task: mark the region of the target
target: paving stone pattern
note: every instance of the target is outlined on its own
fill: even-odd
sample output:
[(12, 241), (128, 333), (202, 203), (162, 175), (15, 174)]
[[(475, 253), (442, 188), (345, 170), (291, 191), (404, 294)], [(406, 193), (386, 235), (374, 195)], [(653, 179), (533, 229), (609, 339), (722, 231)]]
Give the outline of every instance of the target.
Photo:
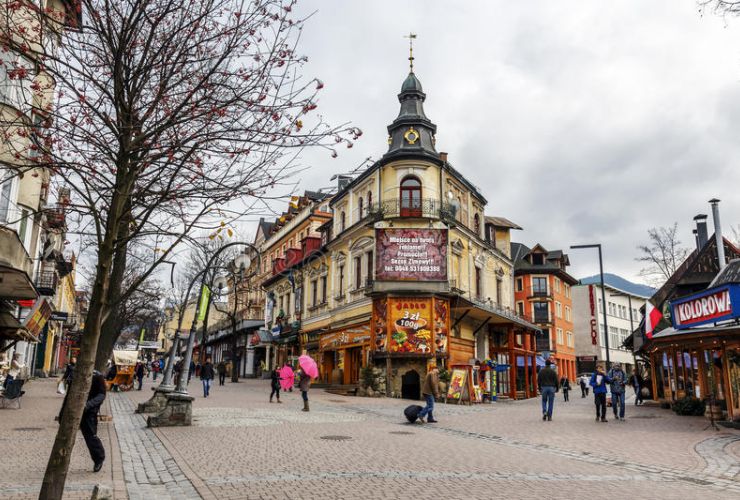
[(740, 460), (728, 450), (735, 443), (740, 443), (740, 436), (734, 435), (723, 434), (710, 438), (706, 439), (697, 444), (694, 449), (707, 464), (704, 472), (709, 475), (723, 477), (731, 479), (740, 479)]
[(135, 407), (132, 401), (122, 393), (110, 393), (110, 402), (118, 438), (126, 487), (130, 500), (175, 499), (200, 499), (201, 497), (176, 462), (151, 429), (147, 428), (144, 416), (134, 413)]

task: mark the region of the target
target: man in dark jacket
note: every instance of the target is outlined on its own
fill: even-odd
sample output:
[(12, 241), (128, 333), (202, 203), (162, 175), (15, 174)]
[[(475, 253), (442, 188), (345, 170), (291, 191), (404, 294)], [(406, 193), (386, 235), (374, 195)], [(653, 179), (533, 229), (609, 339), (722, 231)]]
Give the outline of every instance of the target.
[(202, 367), (200, 373), (200, 377), (202, 381), (204, 394), (204, 398), (207, 398), (209, 395), (211, 384), (214, 377), (214, 369), (210, 358), (206, 358), (206, 363)]
[(97, 435), (98, 413), (100, 408), (106, 397), (106, 386), (104, 377), (99, 372), (95, 371), (93, 376), (90, 390), (82, 417), (80, 427), (91, 457), (94, 463), (94, 472), (98, 472), (102, 467), (105, 457), (105, 451), (102, 443), (100, 439)]
[[(101, 440), (97, 435), (97, 427), (99, 410), (106, 397), (106, 378), (99, 372), (94, 370), (90, 389), (80, 422), (80, 429), (91, 457), (94, 463), (94, 472), (100, 471), (105, 458), (105, 451)], [(68, 391), (57, 419), (61, 423), (61, 417), (69, 395)]]
[(138, 382), (138, 386), (137, 390), (142, 390), (143, 379), (145, 374), (144, 362), (138, 361), (135, 367), (135, 375)]
[(439, 398), (440, 393), (439, 388), (439, 371), (437, 365), (433, 365), (428, 368), (428, 371), (422, 389), (422, 394), (427, 405), (418, 413), (418, 418), (421, 423), (424, 423), (424, 417), (428, 415), (427, 422), (430, 423), (436, 423), (433, 414), (435, 398)]
[(555, 395), (558, 385), (557, 373), (551, 368), (552, 362), (548, 359), (546, 362), (546, 366), (539, 371), (537, 378), (539, 388), (541, 392), (542, 404), (542, 420), (552, 421), (552, 417)]
[(68, 392), (76, 364), (76, 358), (72, 357), (70, 361), (65, 368), (65, 372), (63, 376), (63, 380), (65, 385), (65, 388)]
[(224, 361), (223, 360), (219, 362), (217, 366), (217, 370), (219, 375), (219, 385), (222, 386), (224, 385), (226, 374), (226, 365)]
[(593, 392), (596, 409), (596, 421), (605, 423), (609, 421), (606, 418), (607, 394), (607, 384), (611, 384), (611, 381), (605, 373), (603, 365), (598, 365), (590, 380), (590, 385), (594, 388)]

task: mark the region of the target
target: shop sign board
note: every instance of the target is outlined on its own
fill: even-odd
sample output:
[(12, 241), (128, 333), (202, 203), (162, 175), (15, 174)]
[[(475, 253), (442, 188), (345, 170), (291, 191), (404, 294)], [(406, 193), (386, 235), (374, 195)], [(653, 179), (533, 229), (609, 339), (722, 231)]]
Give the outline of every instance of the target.
[(24, 320), (23, 325), (34, 337), (38, 337), (52, 313), (52, 308), (48, 301), (42, 298), (37, 301), (34, 307)]
[(430, 298), (398, 297), (400, 298), (379, 299), (374, 302), (372, 332), (374, 337), (373, 348), (379, 352), (425, 354), (442, 353), (447, 352), (447, 346), (449, 327), (449, 303), (446, 299)]
[(592, 345), (598, 345), (598, 336), (596, 314), (596, 303), (595, 299), (594, 286), (592, 285), (588, 285), (589, 293), (590, 318), (590, 333)]
[(376, 266), (375, 279), (380, 280), (415, 281), (447, 281), (447, 258), (448, 234), (446, 229), (387, 229), (376, 229)]
[(680, 330), (701, 325), (740, 318), (740, 284), (730, 284), (709, 289), (702, 292), (678, 299), (671, 302), (671, 316), (674, 328)]
[(319, 351), (332, 350), (348, 346), (367, 343), (371, 339), (370, 330), (370, 326), (366, 324), (354, 328), (350, 328), (332, 333), (322, 335), (319, 340)]

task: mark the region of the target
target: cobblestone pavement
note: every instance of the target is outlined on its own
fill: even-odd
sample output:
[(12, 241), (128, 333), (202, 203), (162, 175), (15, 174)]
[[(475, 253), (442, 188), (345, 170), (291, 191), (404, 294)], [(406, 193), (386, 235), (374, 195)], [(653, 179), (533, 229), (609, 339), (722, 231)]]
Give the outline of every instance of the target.
[(109, 397), (119, 443), (125, 481), (128, 495), (131, 500), (170, 499), (200, 499), (199, 495), (176, 462), (151, 429), (147, 429), (144, 417), (134, 413), (135, 408), (130, 398), (121, 393), (111, 393)]
[[(26, 393), (23, 398), (21, 409), (0, 409), (0, 454), (3, 458), (3, 471), (0, 475), (0, 499), (23, 499), (38, 498), (41, 483), (58, 425), (53, 419), (58, 413), (64, 398), (55, 392), (57, 379), (39, 379), (31, 381), (24, 386)], [(79, 432), (73, 451), (65, 492), (65, 499), (89, 499), (95, 485), (100, 485), (115, 498), (125, 498), (125, 490), (117, 470), (117, 445), (114, 431), (109, 423), (101, 422), (98, 427), (100, 437), (105, 447), (107, 456), (101, 471), (97, 473), (92, 472), (93, 465), (81, 434)], [(102, 411), (110, 414), (107, 400)]]
[[(408, 498), (421, 497), (460, 498), (506, 496), (513, 498), (588, 498), (613, 496), (639, 498), (739, 498), (740, 484), (736, 468), (739, 433), (733, 430), (707, 431), (704, 418), (680, 417), (655, 407), (629, 407), (627, 422), (594, 423), (592, 400), (577, 398), (566, 404), (558, 401), (553, 422), (542, 422), (536, 400), (473, 406), (438, 405), (435, 414), (440, 424), (410, 425), (403, 423), (402, 410), (409, 401), (344, 397), (311, 390), (311, 413), (302, 412), (299, 392), (282, 394), (283, 404), (268, 404), (269, 382), (249, 380), (214, 388), (210, 398), (202, 399), (195, 383), (190, 386), (194, 396), (194, 426), (157, 429), (156, 434), (203, 498)], [(147, 390), (122, 395), (138, 403), (150, 394)]]

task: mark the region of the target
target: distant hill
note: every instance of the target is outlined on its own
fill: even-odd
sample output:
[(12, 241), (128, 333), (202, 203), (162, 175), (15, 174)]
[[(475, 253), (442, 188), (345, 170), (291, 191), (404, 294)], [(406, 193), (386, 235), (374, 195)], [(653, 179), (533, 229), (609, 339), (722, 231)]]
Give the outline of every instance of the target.
[[(634, 295), (649, 298), (656, 292), (655, 288), (645, 285), (634, 283), (617, 275), (605, 272), (604, 277), (605, 284)], [(600, 285), (600, 278), (599, 274), (594, 276), (590, 276), (579, 280), (581, 284), (585, 285), (592, 284)]]

